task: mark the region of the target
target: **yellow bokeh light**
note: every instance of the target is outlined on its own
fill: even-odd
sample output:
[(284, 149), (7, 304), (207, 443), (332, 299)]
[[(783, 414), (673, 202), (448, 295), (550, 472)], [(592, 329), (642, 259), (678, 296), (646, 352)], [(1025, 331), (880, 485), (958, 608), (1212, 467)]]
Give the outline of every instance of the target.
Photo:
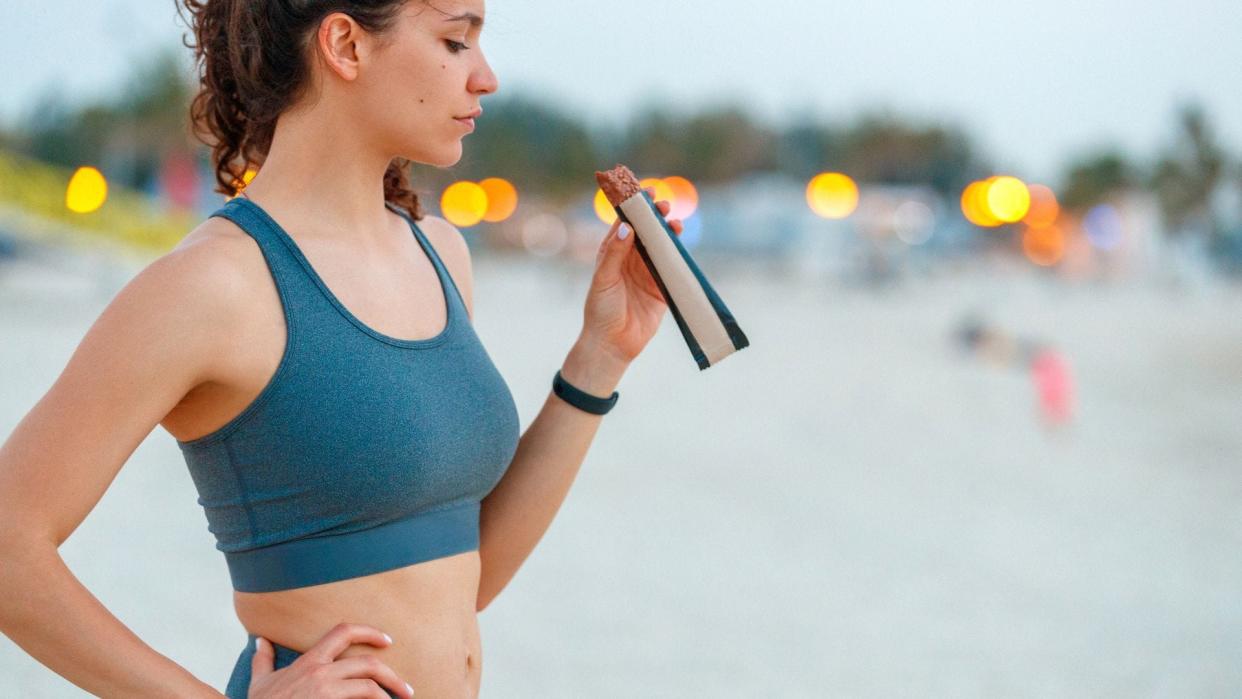
[(1060, 207), (1054, 192), (1047, 185), (1033, 184), (1028, 187), (1031, 199), (1029, 210), (1022, 220), (1026, 224), (1033, 228), (1042, 228), (1054, 225), (1060, 213)]
[(986, 196), (985, 200), (989, 214), (1002, 222), (1009, 223), (1020, 221), (1028, 212), (1031, 202), (1030, 192), (1025, 184), (1019, 179), (1009, 176), (1001, 176), (991, 179), (986, 191)]
[(237, 189), (237, 193), (228, 198), (231, 199), (240, 196), (241, 192), (245, 190), (246, 186), (252, 181), (257, 174), (257, 170), (253, 168), (247, 168), (243, 174), (240, 182), (236, 179), (233, 180), (234, 187)]
[(488, 209), (488, 196), (485, 190), (477, 183), (468, 181), (458, 181), (446, 188), (441, 198), (441, 210), (445, 219), (457, 226), (465, 227), (472, 226), (480, 222)]
[(511, 183), (501, 178), (486, 178), (478, 183), (487, 196), (487, 208), (482, 218), (488, 222), (500, 222), (512, 215), (516, 208), (518, 199), (517, 191)]
[(67, 186), (65, 202), (68, 209), (77, 213), (89, 213), (101, 208), (107, 197), (107, 181), (99, 170), (90, 166), (83, 166), (78, 168), (72, 176)]
[(1052, 266), (1061, 260), (1065, 253), (1066, 244), (1065, 235), (1058, 226), (1048, 226), (1041, 228), (1027, 227), (1024, 231), (1022, 239), (1022, 245), (1024, 253), (1033, 263), (1043, 266)]
[(963, 192), (961, 199), (961, 209), (966, 219), (977, 226), (986, 227), (994, 227), (1000, 225), (1001, 221), (992, 216), (986, 205), (986, 192), (990, 181), (976, 181), (969, 184)]
[(614, 208), (608, 200), (602, 189), (597, 189), (593, 203), (594, 210), (598, 218), (605, 224), (610, 225), (617, 220), (618, 216)]
[(677, 176), (664, 177), (664, 182), (672, 193), (672, 198), (670, 202), (670, 209), (669, 218), (678, 219), (684, 219), (690, 217), (697, 209), (699, 200), (697, 190), (691, 181), (683, 177)]
[(827, 219), (843, 219), (853, 213), (857, 207), (859, 199), (859, 191), (855, 182), (845, 174), (831, 172), (818, 174), (809, 183), (806, 190), (806, 198), (809, 206), (815, 214)]
[(655, 178), (647, 178), (640, 180), (640, 185), (643, 189), (652, 188), (656, 191), (652, 201), (668, 201), (670, 204), (670, 209), (674, 197), (674, 193), (672, 189), (663, 179)]

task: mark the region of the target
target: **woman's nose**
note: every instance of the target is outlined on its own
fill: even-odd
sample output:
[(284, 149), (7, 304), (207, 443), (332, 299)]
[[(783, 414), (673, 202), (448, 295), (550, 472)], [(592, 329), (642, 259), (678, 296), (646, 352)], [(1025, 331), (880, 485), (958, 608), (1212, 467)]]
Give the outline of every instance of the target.
[(482, 60), (482, 66), (471, 74), (471, 81), (469, 88), (471, 92), (490, 93), (496, 92), (498, 88), (498, 79), (485, 58)]

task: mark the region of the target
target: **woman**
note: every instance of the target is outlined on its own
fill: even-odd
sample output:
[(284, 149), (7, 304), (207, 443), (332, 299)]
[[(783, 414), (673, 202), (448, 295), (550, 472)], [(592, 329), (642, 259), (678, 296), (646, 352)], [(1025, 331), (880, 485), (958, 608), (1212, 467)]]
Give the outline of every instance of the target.
[[(0, 594), (23, 604), (0, 604), (0, 630), (57, 673), (97, 696), (220, 697), (220, 693), (138, 639), (77, 582), (56, 551), (87, 514), (137, 445), (160, 423), (181, 447), (234, 584), (235, 611), (249, 635), (225, 690), (228, 697), (475, 697), (480, 689), (481, 658), (476, 616), (501, 591), (546, 531), (576, 474), (624, 371), (656, 332), (667, 306), (627, 232), (614, 223), (601, 244), (577, 337), (540, 412), (519, 439), (513, 398), (472, 330), (470, 253), (459, 231), (439, 217), (424, 216), (403, 172), (409, 160), (450, 167), (497, 80), (478, 45), (484, 14), (483, 0), (386, 1), (302, 0), (182, 0), (191, 17), (202, 74), (191, 117), (212, 148), (221, 192), (234, 197), (126, 285), (94, 324), (51, 389), (19, 424), (0, 451)], [(248, 164), (258, 175), (242, 184)]]

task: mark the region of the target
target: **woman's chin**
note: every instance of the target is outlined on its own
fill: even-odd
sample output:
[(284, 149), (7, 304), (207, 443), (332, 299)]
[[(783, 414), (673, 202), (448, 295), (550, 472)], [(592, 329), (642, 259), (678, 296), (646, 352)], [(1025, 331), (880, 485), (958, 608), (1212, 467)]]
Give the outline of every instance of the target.
[(450, 167), (457, 164), (461, 160), (463, 153), (463, 146), (460, 138), (451, 141), (438, 153), (437, 162), (440, 167)]
[(433, 152), (420, 149), (417, 156), (404, 156), (407, 160), (439, 168), (446, 168), (458, 164), (463, 154), (462, 140), (458, 139), (454, 141), (445, 143), (441, 148)]

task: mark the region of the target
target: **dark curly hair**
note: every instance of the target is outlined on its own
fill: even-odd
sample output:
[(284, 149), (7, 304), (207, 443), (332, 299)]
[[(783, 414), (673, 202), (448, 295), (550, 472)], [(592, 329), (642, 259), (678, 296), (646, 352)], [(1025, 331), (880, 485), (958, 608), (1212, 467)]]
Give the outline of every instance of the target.
[[(244, 175), (249, 165), (261, 166), (270, 147), (277, 117), (300, 98), (307, 88), (309, 69), (305, 48), (308, 38), (324, 16), (339, 11), (348, 14), (366, 30), (379, 34), (389, 29), (406, 0), (177, 0), (178, 14), (187, 9), (195, 43), (182, 43), (194, 51), (200, 87), (189, 108), (194, 136), (211, 148), (218, 192), (232, 196), (245, 187)], [(394, 158), (384, 175), (384, 199), (408, 211), (417, 221), (425, 217), (417, 195), (409, 186), (408, 159)]]

